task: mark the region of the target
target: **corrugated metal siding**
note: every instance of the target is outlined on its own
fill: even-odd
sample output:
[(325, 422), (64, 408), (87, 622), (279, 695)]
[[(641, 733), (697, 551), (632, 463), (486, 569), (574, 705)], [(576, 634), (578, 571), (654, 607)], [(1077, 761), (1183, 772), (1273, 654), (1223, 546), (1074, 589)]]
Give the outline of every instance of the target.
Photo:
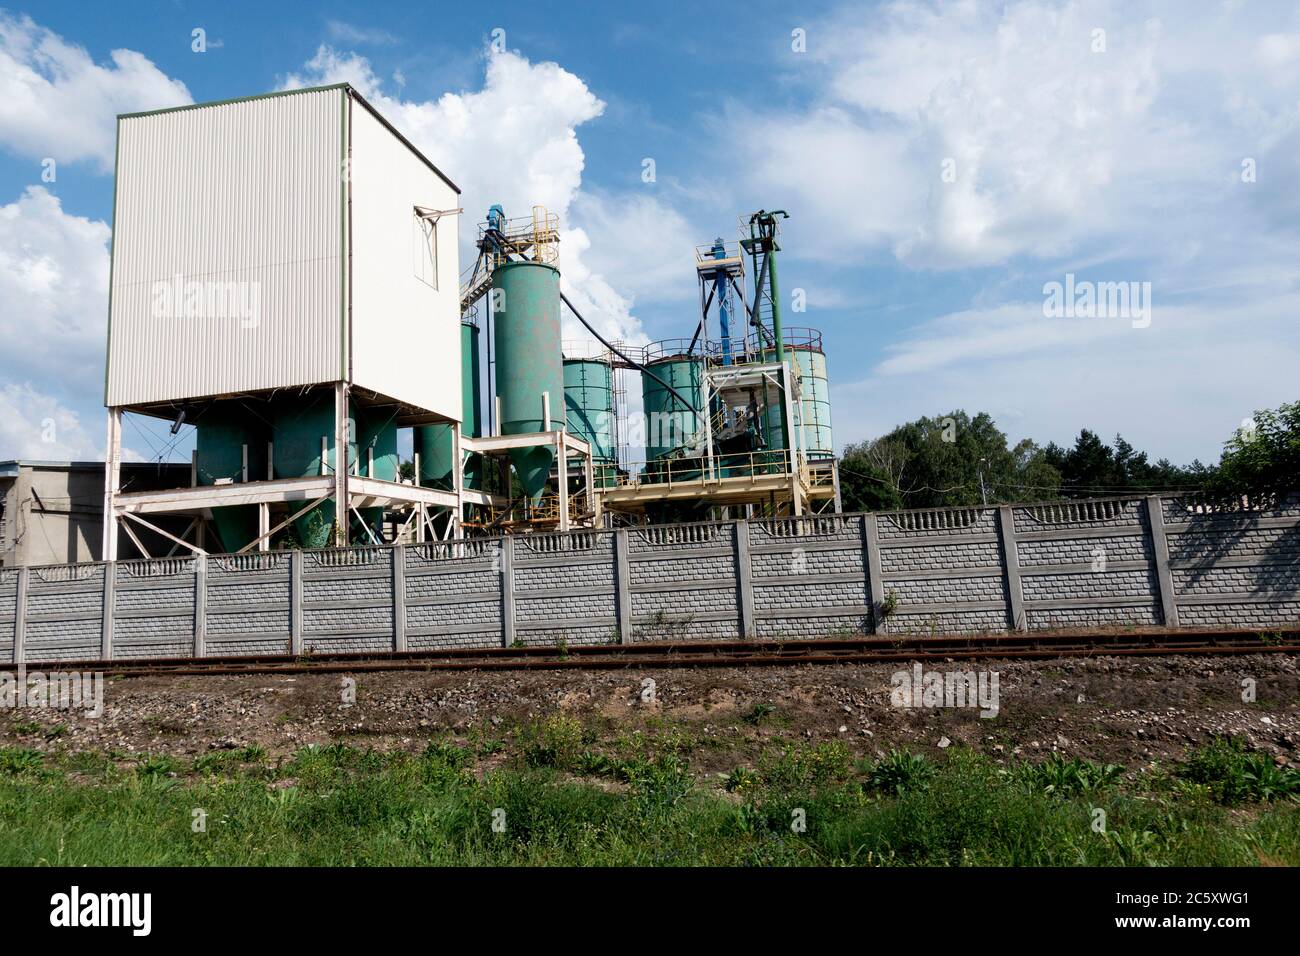
[[(120, 119), (107, 400), (112, 406), (337, 380), (342, 366), (342, 91), (334, 88)], [(156, 314), (156, 284), (180, 275), (183, 281), (236, 282), (241, 293), (257, 290), (260, 308), (256, 326), (246, 327), (239, 314), (193, 318)]]

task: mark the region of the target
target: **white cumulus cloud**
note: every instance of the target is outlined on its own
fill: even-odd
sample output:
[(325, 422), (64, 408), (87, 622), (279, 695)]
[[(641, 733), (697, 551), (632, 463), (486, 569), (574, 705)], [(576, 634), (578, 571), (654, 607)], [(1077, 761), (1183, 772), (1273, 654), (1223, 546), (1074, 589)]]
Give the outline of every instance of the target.
[(27, 16), (16, 17), (0, 10), (0, 143), (17, 154), (38, 160), (52, 158), (60, 162), (91, 161), (105, 174), (113, 169), (115, 142), (115, 117), (119, 113), (181, 105), (192, 101), (185, 84), (166, 75), (141, 53), (124, 49), (112, 50), (109, 64), (97, 64), (83, 47), (72, 44)]
[(1243, 158), (1267, 156), (1271, 182), (1290, 184), (1298, 167), (1293, 138), (1300, 127), (1300, 14), (1284, 5), (1269, 8), (1276, 16), (1255, 15), (1255, 8), (1226, 4), (1190, 18), (1176, 3), (1045, 2), (935, 4), (918, 0), (896, 0), (876, 9), (847, 4), (810, 31), (808, 59), (793, 74), (807, 80), (812, 109), (733, 114), (731, 134), (749, 160), (744, 166), (754, 187), (794, 197), (786, 201), (814, 213), (819, 228), (800, 247), (812, 257), (850, 246), (884, 248), (905, 264), (929, 269), (1000, 265), (1018, 256), (1049, 258), (1098, 250), (1123, 255), (1217, 215), (1244, 229), (1273, 206), (1268, 185), (1250, 194), (1233, 189)]
[[(282, 86), (291, 88), (348, 81), (462, 189), (462, 267), (470, 264), (475, 227), (493, 203), (500, 203), (510, 218), (529, 215), (534, 204), (560, 216), (562, 235), (560, 250), (563, 288), (572, 301), (603, 335), (630, 341), (641, 339), (640, 323), (632, 313), (632, 294), (610, 283), (597, 263), (603, 258), (588, 259), (591, 241), (577, 216), (585, 157), (577, 135), (578, 127), (600, 116), (606, 106), (577, 76), (553, 62), (534, 63), (514, 51), (487, 54), (484, 82), (480, 90), (445, 94), (434, 100), (406, 100), (388, 93), (366, 57), (322, 46), (301, 71), (288, 74)], [(586, 339), (585, 330), (565, 311), (565, 338)], [(608, 218), (602, 212), (592, 217), (601, 231)]]
[(57, 460), (94, 460), (103, 456), (103, 441), (95, 442), (83, 426), (78, 413), (30, 384), (7, 383), (0, 387), (0, 457), (11, 459)]
[(58, 198), (41, 186), (31, 186), (15, 201), (0, 207), (0, 338), (7, 346), (0, 350), (0, 377), (12, 381), (33, 376), (101, 398), (106, 327), (110, 229), (104, 222), (66, 214)]

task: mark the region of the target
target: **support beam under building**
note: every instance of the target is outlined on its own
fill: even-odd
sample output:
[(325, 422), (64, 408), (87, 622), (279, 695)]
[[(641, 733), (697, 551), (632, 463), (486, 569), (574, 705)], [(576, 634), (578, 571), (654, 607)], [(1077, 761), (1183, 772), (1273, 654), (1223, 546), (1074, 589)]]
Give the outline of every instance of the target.
[(105, 466), (105, 488), (103, 513), (102, 560), (113, 561), (117, 558), (118, 543), (115, 498), (120, 488), (121, 407), (110, 407), (107, 411), (107, 424)]
[(335, 546), (344, 547), (349, 543), (348, 451), (350, 432), (348, 383), (338, 381), (335, 385), (335, 424), (333, 466), (335, 517)]

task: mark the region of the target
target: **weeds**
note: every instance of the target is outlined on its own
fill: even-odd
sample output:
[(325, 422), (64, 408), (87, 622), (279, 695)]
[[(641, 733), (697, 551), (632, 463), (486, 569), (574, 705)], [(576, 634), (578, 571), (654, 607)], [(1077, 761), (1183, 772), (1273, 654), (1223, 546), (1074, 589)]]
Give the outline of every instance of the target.
[(1066, 758), (1057, 753), (1052, 753), (1040, 764), (1021, 764), (1007, 774), (1032, 790), (1060, 797), (1071, 797), (1095, 792), (1104, 789), (1117, 781), (1123, 775), (1123, 768), (1113, 764), (1099, 765), (1076, 757)]
[(923, 754), (893, 749), (877, 763), (865, 767), (867, 782), (870, 788), (879, 792), (901, 795), (910, 791), (922, 791), (927, 789), (935, 771), (934, 767)]
[(1186, 764), (1177, 771), (1177, 776), (1188, 783), (1205, 788), (1217, 802), (1227, 805), (1233, 805), (1249, 801), (1272, 801), (1300, 796), (1300, 770), (1277, 767), (1267, 754), (1248, 751), (1240, 740), (1217, 738), (1208, 745), (1193, 752)]
[(39, 771), (44, 765), (44, 756), (39, 752), (25, 748), (0, 747), (0, 774), (11, 775), (29, 774)]

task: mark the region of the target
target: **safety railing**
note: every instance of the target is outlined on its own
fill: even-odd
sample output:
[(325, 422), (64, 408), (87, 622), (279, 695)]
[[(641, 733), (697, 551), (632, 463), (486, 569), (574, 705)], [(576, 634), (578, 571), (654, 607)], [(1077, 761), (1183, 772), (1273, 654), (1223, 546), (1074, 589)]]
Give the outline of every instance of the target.
[[(738, 349), (735, 361), (739, 363), (757, 363), (775, 361), (775, 347), (774, 342), (758, 333), (751, 333), (744, 339), (743, 352)], [(782, 329), (782, 339), (786, 349), (821, 353), (823, 349), (821, 331), (805, 327), (792, 327)]]
[(609, 484), (597, 483), (606, 488), (657, 485), (705, 484), (727, 479), (754, 480), (765, 477), (791, 475), (791, 454), (787, 449), (728, 454), (718, 454), (711, 459), (704, 456), (645, 460), (625, 462), (619, 469), (606, 472), (604, 478)]
[[(482, 506), (476, 510), (475, 518), (466, 524), (483, 528), (497, 528), (528, 524), (533, 525), (543, 525), (558, 524), (562, 512), (559, 493), (547, 491), (535, 500), (514, 500), (504, 507)], [(573, 492), (568, 497), (569, 517), (570, 521), (579, 521), (593, 516), (590, 500), (585, 492)]]
[[(695, 256), (698, 263), (707, 263), (719, 258), (715, 255), (716, 243), (703, 243), (695, 247)], [(739, 242), (735, 240), (722, 242), (722, 259), (739, 258), (743, 259), (745, 254)]]
[(685, 338), (672, 338), (650, 343), (641, 350), (641, 364), (647, 364), (663, 360), (711, 358), (720, 353), (720, 345), (713, 341)]
[(805, 483), (809, 488), (814, 489), (833, 487), (835, 482), (835, 463), (833, 459), (812, 459), (806, 461), (804, 469)]

